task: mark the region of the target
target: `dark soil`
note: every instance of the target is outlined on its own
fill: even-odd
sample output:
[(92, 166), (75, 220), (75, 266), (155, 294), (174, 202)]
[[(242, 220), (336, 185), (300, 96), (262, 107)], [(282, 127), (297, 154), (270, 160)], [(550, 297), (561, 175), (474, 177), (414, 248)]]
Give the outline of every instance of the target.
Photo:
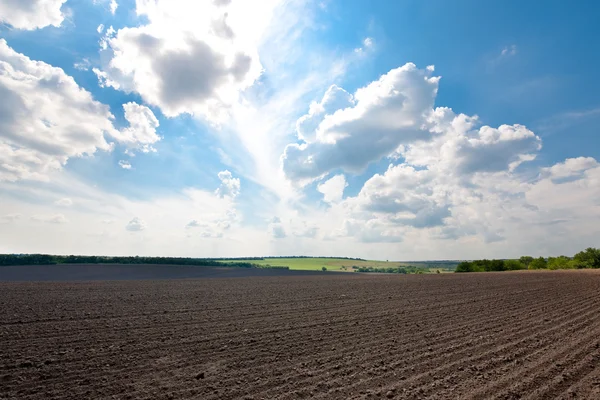
[(134, 264), (62, 264), (56, 265), (6, 266), (0, 266), (0, 281), (83, 281), (110, 280), (147, 280), (231, 277), (267, 276), (281, 276), (323, 274), (321, 271), (290, 271), (283, 269), (268, 269), (225, 267), (183, 266), (174, 265)]
[(491, 399), (542, 399), (561, 398), (600, 399), (600, 273), (592, 271), (536, 272), (421, 275), (402, 276), (345, 274), (299, 275), (155, 281), (0, 283), (0, 399), (264, 399)]

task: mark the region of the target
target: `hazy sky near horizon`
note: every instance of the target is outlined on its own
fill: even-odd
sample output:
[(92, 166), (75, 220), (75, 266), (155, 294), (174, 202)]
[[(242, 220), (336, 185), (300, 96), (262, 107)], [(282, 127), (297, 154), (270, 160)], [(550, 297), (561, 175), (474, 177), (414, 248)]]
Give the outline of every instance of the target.
[(523, 255), (571, 255), (587, 246), (600, 246), (600, 68), (600, 3), (590, 0), (574, 2), (509, 0), (501, 2), (426, 0), (380, 1), (352, 0), (0, 0), (0, 253), (30, 253), (220, 257), (237, 256), (298, 255), (344, 256), (393, 260), (505, 258)]

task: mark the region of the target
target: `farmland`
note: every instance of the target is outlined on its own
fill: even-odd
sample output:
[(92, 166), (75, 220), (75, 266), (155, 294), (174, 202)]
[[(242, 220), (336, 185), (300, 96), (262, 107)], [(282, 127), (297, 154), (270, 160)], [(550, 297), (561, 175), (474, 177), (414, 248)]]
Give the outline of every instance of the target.
[(600, 398), (600, 271), (523, 271), (502, 273), (410, 275), (308, 273), (257, 269), (238, 269), (215, 273), (202, 268), (210, 279), (143, 280), (58, 282), (0, 282), (0, 397), (24, 399), (64, 398), (167, 399), (372, 399), (376, 398), (499, 399)]
[(342, 258), (304, 257), (294, 257), (286, 258), (272, 257), (274, 258), (266, 257), (268, 258), (255, 259), (217, 260), (224, 262), (246, 262), (260, 265), (285, 266), (292, 270), (322, 270), (323, 266), (329, 271), (353, 271), (352, 266), (361, 267), (386, 268), (406, 267), (411, 266), (426, 269), (453, 269), (458, 262), (445, 264), (433, 262), (404, 262), (365, 260)]

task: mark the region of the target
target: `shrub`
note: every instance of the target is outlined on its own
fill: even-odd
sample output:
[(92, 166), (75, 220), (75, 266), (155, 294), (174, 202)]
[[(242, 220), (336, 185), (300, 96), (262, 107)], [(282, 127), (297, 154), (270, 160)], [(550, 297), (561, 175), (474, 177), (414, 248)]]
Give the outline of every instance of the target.
[(577, 268), (600, 268), (600, 249), (592, 248), (591, 247), (574, 255), (574, 260), (576, 263)]
[(529, 256), (522, 256), (521, 258), (520, 256), (519, 262), (520, 262), (526, 267), (524, 268), (528, 268), (530, 264), (534, 259), (533, 257)]
[(565, 269), (569, 268), (570, 258), (569, 258), (565, 256), (560, 256), (558, 257), (550, 257), (549, 256), (547, 266), (548, 264), (548, 269), (554, 270), (561, 269)]
[(526, 266), (521, 262), (517, 260), (505, 260), (504, 263), (504, 269), (509, 271), (526, 269)]
[(546, 269), (547, 267), (547, 262), (545, 258), (541, 257), (535, 259), (530, 263), (528, 268), (531, 269)]

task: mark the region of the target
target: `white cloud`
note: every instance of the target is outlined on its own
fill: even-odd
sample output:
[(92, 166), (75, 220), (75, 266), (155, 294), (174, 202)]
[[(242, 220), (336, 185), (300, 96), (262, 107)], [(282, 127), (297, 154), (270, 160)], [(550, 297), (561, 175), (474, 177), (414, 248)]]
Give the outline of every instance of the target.
[[(100, 40), (99, 43), (101, 50), (107, 50), (109, 45), (109, 41), (115, 36), (116, 32), (112, 25), (105, 30), (104, 34)], [(93, 68), (93, 71), (98, 77), (104, 85), (110, 86), (117, 85), (117, 83), (113, 82), (108, 79), (108, 74), (104, 72), (97, 68)], [(101, 25), (103, 30), (105, 25)]]
[(562, 218), (576, 216), (581, 219), (586, 219), (591, 222), (600, 210), (600, 165), (595, 159), (587, 157), (567, 159), (548, 168), (543, 168), (540, 179), (535, 182), (526, 193), (527, 200), (541, 211), (554, 211), (556, 216)]
[(550, 177), (553, 181), (558, 182), (582, 178), (586, 171), (598, 167), (598, 163), (593, 157), (580, 157), (576, 158), (571, 158), (547, 168), (543, 168), (541, 173), (545, 177)]
[(202, 215), (202, 220), (191, 219), (185, 226), (186, 229), (191, 230), (191, 229), (200, 231), (199, 236), (205, 238), (222, 238), (229, 229), (235, 224), (239, 222), (238, 216), (234, 208), (232, 208), (222, 213), (210, 213)]
[(100, 34), (102, 34), (105, 28), (106, 27), (102, 24), (100, 24), (97, 28), (97, 32)]
[(348, 185), (344, 175), (340, 174), (333, 177), (317, 186), (317, 190), (324, 195), (323, 200), (328, 203), (336, 203), (342, 200), (343, 196), (343, 192)]
[(308, 113), (300, 118), (296, 123), (296, 127), (298, 138), (307, 142), (313, 142), (316, 138), (316, 131), (319, 125), (328, 114), (333, 114), (335, 111), (353, 106), (354, 102), (352, 95), (336, 85), (332, 85), (325, 93), (321, 102), (315, 102), (311, 103)]
[(65, 16), (61, 11), (61, 7), (68, 0), (2, 0), (0, 3), (0, 21), (8, 24), (17, 29), (33, 30), (52, 25), (52, 26), (59, 27), (63, 21)]
[(367, 86), (358, 90), (354, 95), (355, 105), (326, 115), (315, 131), (315, 140), (302, 145), (292, 144), (287, 146), (282, 157), (283, 170), (289, 179), (306, 182), (325, 174), (333, 169), (340, 168), (350, 172), (356, 172), (363, 169), (372, 161), (378, 160), (394, 151), (399, 145), (427, 139), (432, 135), (424, 128), (428, 114), (432, 109), (437, 91), (439, 78), (430, 76), (431, 69), (420, 70), (410, 63), (392, 70)]
[(117, 141), (132, 148), (138, 149), (144, 152), (154, 151), (152, 145), (161, 139), (157, 134), (156, 130), (159, 126), (159, 122), (152, 111), (148, 107), (140, 105), (134, 102), (130, 102), (123, 105), (125, 119), (129, 122), (129, 127), (120, 130), (113, 135)]
[(115, 15), (116, 11), (118, 7), (119, 6), (117, 1), (115, 0), (93, 0), (94, 5), (95, 4), (99, 4), (105, 7), (108, 7), (108, 9), (112, 15)]
[(513, 56), (517, 54), (517, 46), (514, 44), (512, 44), (512, 45), (504, 47), (501, 52), (501, 57)]
[(114, 37), (105, 40), (109, 62), (100, 70), (95, 70), (102, 84), (120, 90), (139, 93), (146, 103), (159, 107), (166, 116), (171, 117), (186, 113), (205, 117), (213, 121), (222, 120), (227, 113), (227, 109), (237, 100), (239, 91), (249, 87), (260, 75), (262, 68), (257, 55), (256, 45), (276, 0), (258, 3), (242, 2), (215, 4), (208, 2), (192, 2), (181, 0), (146, 0), (136, 2), (136, 12), (138, 16), (147, 18), (148, 23), (140, 26), (120, 29)]
[(3, 100), (0, 104), (0, 180), (15, 181), (21, 179), (45, 180), (51, 171), (61, 169), (69, 158), (93, 154), (97, 149), (111, 150), (104, 137), (104, 133), (115, 134), (112, 122), (112, 115), (108, 107), (94, 100), (89, 92), (79, 87), (71, 77), (65, 74), (63, 70), (49, 65), (43, 62), (34, 61), (10, 48), (4, 39), (0, 39), (0, 96)]
[(366, 52), (374, 47), (374, 40), (370, 37), (366, 37), (362, 42), (362, 47), (355, 48), (353, 51), (359, 55), (365, 55)]
[(0, 217), (0, 223), (11, 223), (21, 219), (22, 215), (18, 213), (10, 213), (12, 214), (8, 214), (1, 216)]
[(385, 220), (395, 225), (411, 226), (420, 228), (443, 225), (443, 219), (450, 215), (447, 196), (447, 187), (435, 180), (435, 174), (428, 170), (417, 170), (407, 165), (401, 164), (396, 166), (390, 166), (383, 175), (376, 174), (366, 182), (357, 197), (356, 202), (360, 210), (374, 213), (379, 215), (379, 219)]
[(485, 243), (502, 242), (513, 227), (503, 222), (515, 215), (526, 214), (532, 206), (523, 200), (528, 187), (515, 172), (522, 163), (533, 160), (541, 148), (541, 139), (522, 125), (502, 125), (497, 128), (486, 126), (478, 127), (478, 116), (457, 115), (449, 108), (433, 108), (439, 79), (428, 77), (433, 67), (420, 71), (410, 63), (360, 90), (350, 100), (355, 104), (346, 108), (323, 112), (325, 101), (312, 104), (308, 114), (300, 119), (297, 125), (302, 128), (304, 121), (314, 122), (314, 137), (301, 132), (306, 144), (288, 146), (282, 158), (283, 169), (289, 179), (309, 181), (334, 169), (356, 172), (371, 162), (386, 156), (406, 161), (389, 167), (383, 174), (376, 174), (366, 181), (358, 195), (341, 201), (345, 180), (335, 177), (316, 187), (333, 205), (329, 212), (338, 225), (324, 236), (330, 239), (349, 237), (364, 243), (405, 242), (407, 237), (419, 236), (422, 241), (422, 232), (432, 240), (459, 239), (463, 237), (480, 237)]
[(525, 161), (530, 161), (535, 158), (535, 153), (541, 149), (541, 139), (525, 127), (520, 125), (503, 125), (496, 129), (485, 125), (475, 132), (462, 136), (454, 137), (443, 145), (442, 150), (449, 153), (445, 155), (447, 162), (454, 164), (459, 173), (467, 173), (483, 171), (488, 172), (502, 171), (508, 168), (512, 170)]
[(191, 220), (186, 226), (186, 228), (195, 228), (203, 226), (196, 220)]
[(146, 225), (144, 221), (137, 217), (134, 217), (134, 218), (130, 220), (128, 224), (126, 226), (126, 230), (133, 232), (135, 232), (142, 231), (146, 229)]
[(120, 130), (115, 129), (109, 107), (94, 100), (89, 92), (77, 85), (73, 78), (65, 74), (63, 70), (44, 63), (32, 60), (9, 47), (4, 39), (0, 39), (0, 96), (6, 101), (0, 102), (0, 181), (35, 180), (47, 180), (50, 173), (61, 169), (70, 158), (93, 155), (98, 150), (111, 151), (112, 145), (107, 142), (106, 137), (112, 137), (129, 148), (152, 152), (152, 144), (161, 139), (156, 133), (159, 123), (150, 109), (132, 102), (123, 105), (129, 126)]
[(279, 223), (272, 223), (274, 224), (270, 224), (269, 229), (272, 238), (277, 239), (283, 239), (287, 237), (287, 235), (283, 226)]
[(217, 196), (222, 198), (226, 197), (234, 199), (239, 195), (241, 186), (239, 178), (233, 178), (232, 172), (225, 170), (218, 173), (218, 177), (221, 181), (221, 184), (219, 188), (217, 188), (215, 192)]
[(298, 237), (309, 238), (316, 238), (318, 234), (319, 230), (319, 227), (312, 225), (314, 226), (309, 226), (305, 224), (304, 225), (303, 227), (298, 229), (293, 232), (294, 236)]
[(56, 224), (63, 224), (68, 222), (67, 218), (62, 214), (57, 214), (53, 215), (33, 215), (31, 218), (32, 221), (45, 223)]
[(88, 71), (91, 65), (91, 62), (86, 57), (79, 62), (77, 62), (74, 64), (74, 68), (75, 68), (82, 71)]
[(64, 207), (68, 207), (72, 205), (73, 203), (73, 201), (69, 198), (62, 198), (57, 200), (53, 203), (56, 205)]
[(129, 170), (133, 167), (132, 166), (129, 161), (123, 160), (119, 160), (118, 165), (122, 168), (128, 170)]

